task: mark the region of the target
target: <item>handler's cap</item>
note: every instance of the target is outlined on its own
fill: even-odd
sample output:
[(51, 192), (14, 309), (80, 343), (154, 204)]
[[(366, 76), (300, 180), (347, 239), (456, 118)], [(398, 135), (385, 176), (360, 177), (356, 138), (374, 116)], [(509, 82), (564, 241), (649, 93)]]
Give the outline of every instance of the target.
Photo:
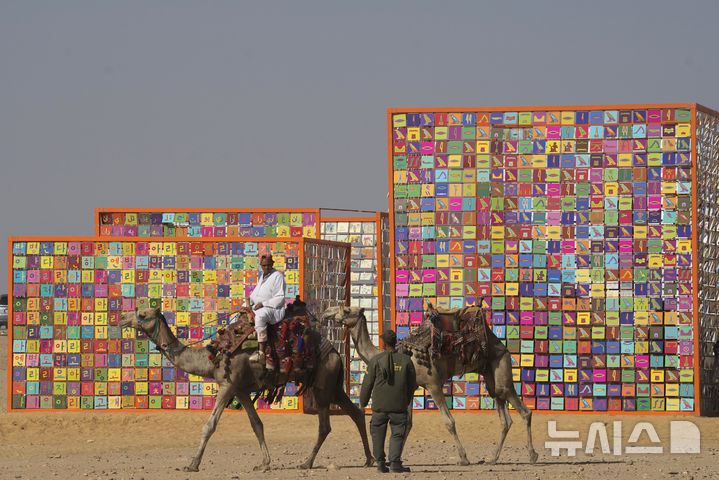
[(383, 340), (384, 344), (391, 346), (395, 346), (397, 342), (397, 337), (395, 331), (388, 329), (382, 333), (381, 338)]
[(274, 262), (273, 258), (271, 254), (265, 254), (261, 256), (261, 262), (266, 262), (270, 264), (274, 264)]

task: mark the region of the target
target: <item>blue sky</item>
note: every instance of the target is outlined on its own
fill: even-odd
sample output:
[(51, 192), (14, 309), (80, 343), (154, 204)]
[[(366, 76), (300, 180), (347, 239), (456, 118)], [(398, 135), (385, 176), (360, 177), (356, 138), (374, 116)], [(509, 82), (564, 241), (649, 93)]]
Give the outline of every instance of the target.
[[(7, 1), (0, 3), (0, 220), (0, 236), (88, 236), (94, 233), (93, 215), (95, 207), (240, 208), (332, 207), (387, 211), (386, 108), (410, 108), (697, 102), (719, 110), (718, 1), (513, 1), (387, 2), (99, 1), (61, 1)], [(0, 254), (0, 270), (7, 271), (7, 257)], [(1, 275), (0, 291), (7, 291), (7, 276)]]

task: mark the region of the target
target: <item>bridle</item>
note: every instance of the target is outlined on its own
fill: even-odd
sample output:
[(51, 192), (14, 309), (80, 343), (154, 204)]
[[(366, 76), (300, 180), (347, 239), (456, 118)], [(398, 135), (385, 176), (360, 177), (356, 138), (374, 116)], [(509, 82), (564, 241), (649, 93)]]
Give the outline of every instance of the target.
[(145, 324), (155, 319), (155, 324), (151, 335), (149, 335), (149, 339), (153, 342), (158, 350), (163, 353), (167, 355), (180, 350), (186, 348), (186, 345), (183, 345), (180, 341), (180, 345), (176, 347), (163, 347), (157, 343), (157, 336), (159, 332), (159, 327), (161, 318), (157, 315), (149, 318), (140, 319), (138, 312), (136, 309), (135, 313), (137, 321), (141, 324)]
[(141, 324), (147, 323), (153, 320), (156, 320), (152, 334), (148, 337), (156, 344), (156, 337), (159, 332), (159, 322), (160, 318), (158, 316), (154, 316), (149, 318), (140, 319), (138, 312), (136, 309), (135, 313), (137, 321)]

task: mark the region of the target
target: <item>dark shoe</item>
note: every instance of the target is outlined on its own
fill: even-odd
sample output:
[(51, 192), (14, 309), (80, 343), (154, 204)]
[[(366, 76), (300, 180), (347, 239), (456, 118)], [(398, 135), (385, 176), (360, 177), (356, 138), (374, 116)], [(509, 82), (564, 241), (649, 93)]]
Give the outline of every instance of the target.
[(384, 461), (377, 461), (377, 472), (380, 473), (388, 473), (389, 471), (389, 469)]
[(395, 473), (404, 473), (409, 472), (411, 471), (409, 467), (404, 467), (401, 462), (391, 462), (390, 465), (390, 472)]

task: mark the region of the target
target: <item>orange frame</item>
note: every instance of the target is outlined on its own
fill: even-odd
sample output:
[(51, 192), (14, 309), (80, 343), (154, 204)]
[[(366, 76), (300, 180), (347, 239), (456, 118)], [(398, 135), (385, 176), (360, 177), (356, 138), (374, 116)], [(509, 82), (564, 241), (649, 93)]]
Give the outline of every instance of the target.
[[(12, 266), (13, 246), (14, 242), (41, 242), (45, 241), (62, 242), (204, 242), (256, 242), (273, 243), (286, 242), (297, 243), (303, 252), (305, 243), (316, 243), (346, 247), (350, 253), (352, 246), (348, 243), (328, 241), (319, 239), (299, 237), (295, 238), (281, 237), (274, 238), (268, 237), (168, 237), (137, 238), (97, 236), (93, 237), (62, 237), (42, 236), (38, 237), (8, 237), (8, 285), (13, 286), (13, 271)], [(69, 411), (88, 412), (147, 412), (149, 409), (66, 409), (35, 409), (29, 410), (12, 408), (12, 348), (13, 334), (11, 330), (12, 324), (10, 320), (14, 317), (12, 297), (12, 292), (10, 292), (8, 306), (8, 330), (7, 341), (8, 345), (7, 366), (8, 375), (6, 386), (8, 392), (6, 410), (10, 412), (65, 412)], [(302, 396), (298, 396), (298, 410), (272, 409), (262, 410), (262, 413), (270, 413), (293, 414), (304, 412), (304, 402)], [(299, 266), (299, 284), (302, 290), (304, 287), (304, 262), (300, 261)], [(182, 411), (195, 412), (208, 410), (170, 409), (159, 408), (150, 411)], [(348, 252), (345, 270), (349, 279), (350, 256)], [(347, 289), (345, 302), (349, 302), (349, 289)]]
[[(526, 106), (447, 108), (387, 108), (387, 153), (390, 230), (390, 245), (394, 245), (394, 197), (392, 135), (392, 116), (396, 113), (435, 113), (468, 112), (529, 111), (555, 111), (604, 109), (669, 108), (682, 108), (691, 110), (691, 129), (693, 141), (691, 155), (692, 187), (692, 221), (695, 228), (697, 223), (696, 172), (696, 113), (697, 109), (715, 116), (719, 117), (719, 112), (708, 108), (696, 103), (668, 103), (664, 104), (626, 104), (592, 105), (536, 106)], [(693, 232), (692, 247), (694, 251), (693, 274), (693, 299), (694, 359), (694, 371), (698, 372), (699, 361), (698, 288), (698, 266), (696, 257), (698, 245), (697, 233)], [(699, 375), (695, 373), (694, 386), (694, 397), (695, 407), (693, 412), (655, 411), (623, 411), (611, 412), (614, 415), (656, 415), (679, 416), (700, 416), (700, 388)], [(391, 297), (395, 299), (395, 269), (394, 252), (391, 247), (389, 252), (391, 281), (390, 280)], [(558, 414), (598, 414), (610, 412), (553, 410), (533, 410), (534, 413)], [(391, 325), (396, 326), (396, 309), (393, 304), (391, 311)], [(479, 412), (489, 412), (492, 410), (475, 410)], [(468, 411), (449, 409), (458, 412)]]

